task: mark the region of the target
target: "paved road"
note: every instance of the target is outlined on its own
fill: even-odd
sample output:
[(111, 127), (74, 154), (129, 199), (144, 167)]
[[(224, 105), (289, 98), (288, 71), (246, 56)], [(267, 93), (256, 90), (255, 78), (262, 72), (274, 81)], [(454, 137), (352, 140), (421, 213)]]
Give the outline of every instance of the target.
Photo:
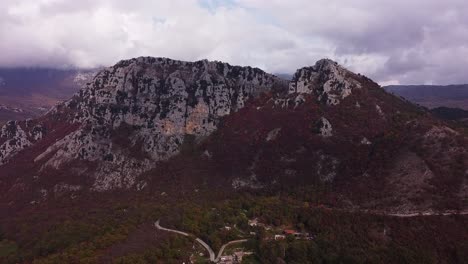
[(384, 216), (389, 216), (405, 218), (413, 217), (428, 216), (442, 216), (463, 215), (468, 215), (468, 210), (461, 211), (451, 210), (442, 212), (424, 211), (415, 212), (401, 213), (393, 213), (380, 211), (364, 210), (351, 210), (335, 208), (330, 208), (329, 210), (344, 212), (351, 213), (359, 213), (372, 214)]
[(247, 242), (247, 239), (243, 239), (239, 240), (231, 241), (223, 245), (220, 249), (218, 253), (218, 255), (216, 259), (215, 258), (215, 262), (218, 262), (220, 258), (221, 257), (223, 252), (227, 246), (238, 243), (242, 243)]
[(390, 216), (401, 217), (403, 218), (421, 216), (441, 216), (460, 215), (468, 215), (468, 211), (457, 212), (455, 211), (449, 211), (447, 212), (440, 212), (442, 213), (436, 212), (419, 212), (415, 213), (399, 214), (400, 213), (392, 214), (386, 214), (384, 215)]
[[(209, 245), (199, 238), (194, 239), (205, 248), (209, 253), (210, 257), (210, 261), (215, 262), (215, 254), (214, 252)], [(160, 219), (158, 219), (155, 223), (155, 227), (160, 230), (176, 233), (185, 236), (191, 236), (188, 233), (172, 229), (165, 228), (160, 226)]]
[(160, 220), (157, 220), (155, 223), (155, 227), (160, 230), (171, 232), (183, 235), (184, 236), (190, 236), (189, 234), (181, 231), (170, 229), (164, 228), (160, 226)]
[(215, 253), (208, 244), (207, 244), (199, 238), (196, 238), (196, 241), (204, 247), (206, 248), (209, 253), (210, 257), (210, 261), (214, 262), (216, 261), (215, 257)]

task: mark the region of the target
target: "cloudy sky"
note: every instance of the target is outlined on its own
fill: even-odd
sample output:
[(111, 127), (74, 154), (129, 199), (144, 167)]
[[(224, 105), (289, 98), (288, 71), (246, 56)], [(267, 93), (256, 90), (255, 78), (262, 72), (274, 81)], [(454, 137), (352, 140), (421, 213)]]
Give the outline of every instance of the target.
[(0, 0), (0, 67), (34, 66), (53, 67), (93, 67), (113, 64), (121, 59), (142, 56), (158, 56), (184, 60), (208, 59), (225, 61), (232, 64), (256, 66), (273, 73), (291, 73), (300, 67), (313, 64), (316, 60), (325, 57), (333, 59), (355, 71), (362, 73), (383, 84), (395, 83), (408, 84), (437, 84), (468, 83), (468, 2), (464, 0), (250, 0), (34, 0)]

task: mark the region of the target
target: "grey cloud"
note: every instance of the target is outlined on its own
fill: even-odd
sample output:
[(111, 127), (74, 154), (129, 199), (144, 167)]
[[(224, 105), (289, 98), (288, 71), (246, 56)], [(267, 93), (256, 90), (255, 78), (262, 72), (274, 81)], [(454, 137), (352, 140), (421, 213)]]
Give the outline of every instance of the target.
[(312, 64), (318, 59), (325, 57), (334, 59), (356, 71), (367, 75), (383, 83), (395, 82), (406, 83), (455, 83), (468, 82), (465, 70), (468, 66), (468, 4), (461, 0), (415, 0), (411, 1), (395, 0), (351, 0), (347, 1), (329, 0), (222, 0), (204, 7), (201, 1), (193, 0), (160, 1), (156, 0), (79, 0), (1, 0), (0, 5), (0, 44), (0, 66), (65, 66), (90, 67), (113, 64), (120, 59), (144, 55), (172, 57), (176, 59), (193, 60), (206, 58), (227, 61), (234, 64), (259, 66), (268, 71), (291, 73), (297, 68)]

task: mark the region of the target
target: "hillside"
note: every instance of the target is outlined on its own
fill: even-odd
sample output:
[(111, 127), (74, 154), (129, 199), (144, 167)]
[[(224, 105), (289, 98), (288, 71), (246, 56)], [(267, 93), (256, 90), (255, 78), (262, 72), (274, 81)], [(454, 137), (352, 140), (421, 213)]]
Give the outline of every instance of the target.
[[(51, 192), (59, 186), (100, 192), (119, 189), (144, 189), (150, 181), (159, 186), (157, 176), (138, 177), (144, 173), (166, 174), (167, 169), (160, 171), (160, 163), (169, 160), (187, 148), (204, 149), (198, 164), (215, 165), (217, 170), (206, 174), (202, 180), (210, 185), (227, 184), (233, 189), (245, 187), (265, 189), (303, 184), (332, 184), (342, 197), (339, 202), (347, 206), (388, 206), (396, 210), (435, 209), (440, 208), (455, 209), (466, 196), (467, 174), (466, 136), (432, 117), (424, 111), (387, 93), (366, 77), (353, 74), (332, 61), (322, 59), (315, 66), (299, 69), (287, 88), (285, 81), (254, 68), (232, 66), (218, 62), (201, 61), (193, 63), (153, 58), (139, 58), (122, 62), (97, 74), (94, 80), (71, 99), (59, 105), (41, 118), (24, 122), (10, 122), (2, 128), (0, 152), (4, 194), (18, 196), (17, 190), (7, 184), (19, 181), (29, 187), (23, 190), (33, 197), (41, 196), (41, 190)], [(194, 182), (197, 175), (185, 175), (182, 169), (181, 182)], [(194, 174), (191, 167), (186, 171)], [(368, 194), (372, 199), (359, 194)]]
[[(0, 135), (0, 223), (8, 239), (19, 245), (25, 259), (45, 258), (44, 263), (51, 260), (74, 261), (84, 259), (87, 251), (95, 258), (111, 251), (117, 259), (122, 248), (136, 254), (148, 254), (138, 250), (138, 237), (145, 238), (150, 223), (157, 218), (170, 219), (171, 225), (198, 235), (215, 247), (236, 237), (219, 229), (235, 223), (247, 234), (247, 217), (260, 217), (279, 229), (291, 225), (318, 233), (322, 242), (307, 242), (325, 262), (331, 254), (344, 258), (392, 263), (443, 259), (446, 264), (451, 259), (465, 259), (463, 239), (465, 216), (457, 214), (468, 210), (467, 132), (433, 116), (428, 111), (389, 93), (367, 77), (351, 72), (335, 62), (325, 59), (297, 70), (290, 82), (256, 68), (235, 66), (215, 61), (184, 62), (163, 58), (141, 57), (123, 61), (101, 71), (72, 98), (58, 105), (41, 117), (26, 121), (12, 121), (2, 127)], [(260, 259), (288, 258), (284, 255), (273, 257), (268, 248), (271, 244), (258, 237), (253, 248)], [(157, 247), (188, 249), (191, 245), (185, 240), (169, 240), (151, 245)], [(430, 232), (461, 234), (443, 238), (447, 243), (430, 241), (418, 248)], [(156, 259), (175, 259), (187, 261), (190, 256), (175, 253), (169, 257), (154, 252)], [(429, 219), (398, 221), (394, 216), (414, 216), (425, 214)], [(419, 222), (430, 221), (431, 227), (417, 228)], [(381, 251), (371, 248), (375, 242), (382, 246)], [(348, 245), (343, 234), (356, 242)], [(335, 218), (334, 229), (325, 228)], [(390, 236), (381, 228), (391, 226)], [(369, 234), (366, 225), (371, 226), (374, 233)], [(361, 252), (372, 252), (371, 256)]]
[(448, 120), (465, 121), (468, 117), (468, 111), (462, 109), (456, 108), (443, 107), (439, 107), (431, 110), (431, 113), (440, 118)]

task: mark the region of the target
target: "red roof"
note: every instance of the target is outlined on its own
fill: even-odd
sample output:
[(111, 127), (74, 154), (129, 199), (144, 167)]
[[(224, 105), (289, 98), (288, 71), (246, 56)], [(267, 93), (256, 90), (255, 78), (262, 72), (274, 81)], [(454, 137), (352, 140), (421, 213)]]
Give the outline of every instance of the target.
[(294, 230), (290, 230), (288, 229), (283, 231), (285, 232), (283, 233), (288, 234), (293, 234), (298, 233)]

